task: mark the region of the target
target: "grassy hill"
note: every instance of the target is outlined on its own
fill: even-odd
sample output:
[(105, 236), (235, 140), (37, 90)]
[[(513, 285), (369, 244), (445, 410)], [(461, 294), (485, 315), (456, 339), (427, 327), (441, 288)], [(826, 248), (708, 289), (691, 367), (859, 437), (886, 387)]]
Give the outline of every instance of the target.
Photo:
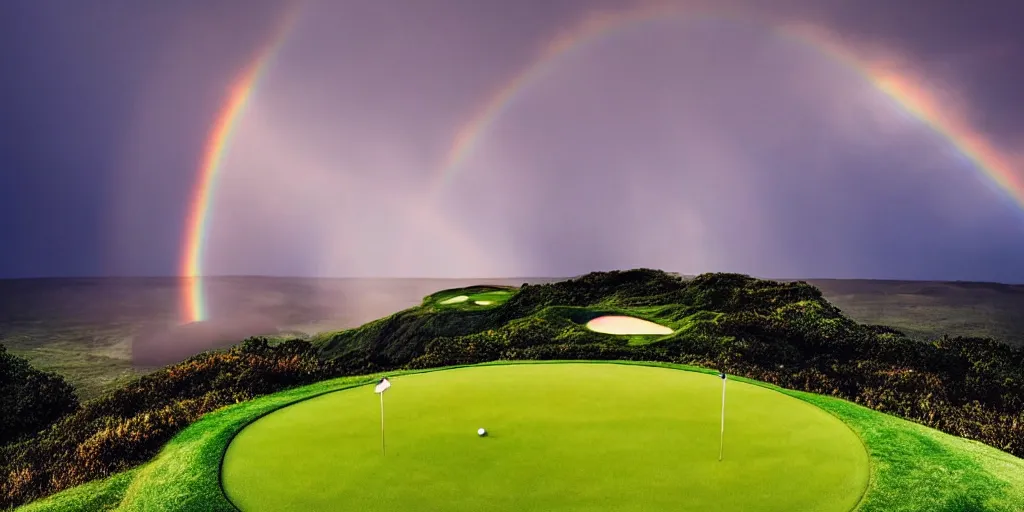
[[(357, 328), (317, 337), (313, 342), (324, 356), (352, 374), (403, 368), (421, 368), (504, 359), (616, 359), (661, 361), (725, 367), (746, 376), (790, 388), (842, 397), (958, 435), (978, 439), (1015, 454), (1024, 454), (1024, 350), (984, 338), (944, 337), (928, 342), (917, 341), (890, 327), (860, 324), (847, 317), (816, 288), (804, 282), (775, 282), (733, 274), (705, 274), (686, 281), (660, 271), (642, 270), (589, 274), (573, 280), (521, 288), (501, 302), (482, 307), (470, 301), (444, 304), (451, 297), (487, 293), (498, 289), (479, 288), (447, 290), (426, 297), (422, 304)], [(592, 332), (583, 324), (604, 314), (631, 315), (668, 326), (674, 331), (664, 336), (616, 336)]]
[[(640, 270), (595, 273), (556, 283), (521, 286), (473, 286), (431, 293), (417, 305), (356, 328), (278, 344), (255, 338), (225, 351), (209, 352), (147, 375), (85, 404), (28, 441), (0, 447), (0, 506), (19, 504), (85, 482), (118, 474), (151, 459), (166, 442), (205, 414), (231, 404), (325, 378), (506, 360), (616, 360), (655, 361), (712, 368), (789, 389), (841, 398), (959, 436), (974, 439), (1016, 456), (1024, 455), (1024, 351), (988, 338), (946, 337), (922, 343), (893, 328), (860, 324), (845, 315), (816, 288), (806, 283), (766, 281), (735, 274), (707, 274), (686, 280), (660, 271)], [(639, 317), (670, 327), (673, 333), (662, 336), (620, 336), (596, 333), (584, 327), (588, 320), (610, 313)]]
[[(75, 386), (81, 400), (87, 400), (161, 366), (133, 361), (137, 344), (145, 341), (179, 348), (176, 358), (170, 357), (161, 364), (172, 364), (204, 350), (228, 347), (239, 340), (238, 336), (191, 340), (192, 330), (175, 328), (180, 322), (180, 298), (184, 282), (176, 278), (0, 279), (0, 342), (12, 353), (26, 358), (37, 368), (62, 374)], [(420, 304), (424, 296), (442, 289), (483, 284), (503, 286), (554, 282), (552, 278), (490, 279), (344, 279), (264, 277), (206, 277), (207, 302), (214, 322), (223, 327), (225, 332), (240, 331), (244, 336), (277, 334), (302, 336), (356, 327), (394, 312)], [(1024, 347), (1024, 286), (986, 283), (815, 279), (808, 282), (822, 291), (823, 296), (857, 322), (891, 326), (918, 340), (930, 341), (945, 335), (989, 338)], [(262, 324), (269, 322), (278, 327), (268, 332)], [(167, 339), (191, 342), (169, 343)]]

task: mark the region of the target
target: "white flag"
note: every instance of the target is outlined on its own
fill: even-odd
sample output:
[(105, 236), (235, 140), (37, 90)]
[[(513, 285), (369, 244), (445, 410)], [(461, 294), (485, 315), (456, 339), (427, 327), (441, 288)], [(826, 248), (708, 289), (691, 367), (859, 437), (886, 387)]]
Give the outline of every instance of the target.
[(390, 381), (383, 377), (375, 387), (374, 390), (375, 393), (382, 393), (386, 390), (391, 387)]

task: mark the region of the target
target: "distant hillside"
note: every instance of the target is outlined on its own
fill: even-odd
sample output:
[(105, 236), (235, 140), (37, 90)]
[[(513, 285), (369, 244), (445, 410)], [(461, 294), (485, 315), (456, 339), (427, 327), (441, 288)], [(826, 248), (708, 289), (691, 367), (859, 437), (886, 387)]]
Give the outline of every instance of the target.
[(810, 280), (809, 283), (819, 288), (828, 300), (842, 309), (845, 314), (858, 321), (895, 327), (917, 339), (927, 340), (946, 335), (989, 337), (1017, 346), (1024, 346), (1024, 285), (1012, 285), (992, 283), (912, 281), (853, 280)]
[[(183, 281), (176, 278), (104, 278), (0, 280), (0, 341), (11, 353), (27, 358), (35, 367), (63, 374), (75, 387), (82, 399), (89, 399), (132, 378), (204, 350), (228, 346), (247, 335), (280, 333), (302, 335), (355, 327), (421, 303), (423, 297), (438, 290), (480, 284), (506, 285), (541, 284), (558, 280), (551, 278), (479, 279), (337, 279), (269, 277), (215, 277), (205, 284), (211, 325), (178, 328)], [(1024, 287), (983, 283), (943, 283), (863, 280), (813, 280), (813, 284), (847, 316), (859, 322), (892, 326), (919, 340), (933, 340), (942, 335), (987, 337), (1024, 347)], [(134, 347), (155, 345), (167, 349), (158, 362), (140, 367)], [(269, 333), (263, 324), (274, 324)]]

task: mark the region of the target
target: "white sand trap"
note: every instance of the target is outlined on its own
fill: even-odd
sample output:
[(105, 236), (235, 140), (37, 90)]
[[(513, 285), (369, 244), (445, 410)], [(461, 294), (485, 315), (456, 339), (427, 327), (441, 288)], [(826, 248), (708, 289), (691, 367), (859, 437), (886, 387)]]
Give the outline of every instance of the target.
[(662, 325), (642, 319), (628, 316), (614, 315), (598, 317), (587, 322), (586, 327), (593, 331), (607, 334), (624, 335), (665, 335), (673, 333), (672, 329)]
[(493, 301), (487, 300), (479, 300), (475, 301), (475, 304), (480, 305), (489, 305), (493, 304)]
[(452, 304), (464, 302), (470, 298), (466, 295), (460, 295), (458, 296), (452, 297), (448, 299), (441, 301), (440, 304)]

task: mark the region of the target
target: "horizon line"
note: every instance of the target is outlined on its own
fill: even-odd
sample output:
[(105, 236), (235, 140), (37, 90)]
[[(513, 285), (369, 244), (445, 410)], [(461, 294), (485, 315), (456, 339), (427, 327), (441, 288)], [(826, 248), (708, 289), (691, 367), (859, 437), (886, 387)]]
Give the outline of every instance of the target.
[[(570, 276), (499, 276), (483, 277), (417, 276), (312, 276), (265, 274), (220, 274), (197, 276), (169, 275), (98, 275), (0, 276), (0, 281), (57, 280), (90, 279), (167, 279), (180, 280), (203, 279), (236, 279), (240, 278), (259, 279), (331, 280), (456, 280), (460, 281), (471, 280), (535, 280), (540, 279), (569, 280), (584, 276), (591, 273), (622, 272), (644, 268), (639, 267), (634, 269), (598, 270)], [(963, 283), (996, 284), (1014, 286), (1024, 285), (1024, 282), (1010, 282), (986, 280), (944, 279), (880, 278), (868, 277), (774, 277), (758, 276), (741, 272), (727, 271), (711, 271), (692, 274), (656, 269), (650, 270), (658, 270), (685, 278), (691, 278), (704, 274), (726, 273), (746, 275), (758, 279), (784, 282), (807, 281), (864, 281), (933, 283)]]

